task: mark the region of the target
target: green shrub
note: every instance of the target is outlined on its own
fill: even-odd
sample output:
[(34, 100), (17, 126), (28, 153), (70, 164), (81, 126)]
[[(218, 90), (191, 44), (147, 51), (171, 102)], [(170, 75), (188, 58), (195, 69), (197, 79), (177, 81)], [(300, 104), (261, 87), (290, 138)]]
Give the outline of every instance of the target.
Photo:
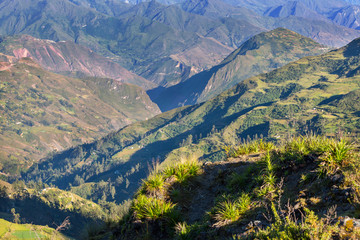
[(326, 153), (321, 157), (322, 162), (319, 167), (318, 171), (320, 175), (331, 174), (335, 173), (337, 171), (342, 168), (349, 166), (351, 162), (351, 152), (353, 148), (351, 144), (350, 144), (346, 141), (342, 139), (343, 140), (337, 141), (333, 140), (329, 142), (326, 149), (327, 149)]
[(148, 179), (143, 181), (143, 185), (145, 189), (147, 192), (152, 194), (156, 192), (156, 191), (160, 191), (163, 190), (165, 182), (163, 175), (159, 174), (149, 175)]
[(176, 210), (176, 205), (172, 203), (166, 201), (162, 199), (153, 198), (151, 197), (147, 197), (144, 195), (140, 194), (134, 201), (132, 207), (132, 208), (137, 219), (148, 219), (155, 220), (161, 218), (167, 219), (168, 220), (175, 221), (177, 217)]
[(163, 172), (166, 177), (174, 176), (179, 183), (183, 183), (185, 182), (191, 177), (198, 175), (201, 169), (201, 167), (200, 163), (196, 160), (191, 160), (193, 161), (185, 161), (176, 165), (176, 166), (171, 167), (167, 167)]
[(245, 193), (242, 193), (240, 197), (237, 199), (236, 204), (237, 208), (239, 209), (239, 213), (242, 214), (243, 214), (248, 210), (252, 207), (251, 206), (252, 202), (250, 197), (249, 194)]
[(310, 240), (314, 239), (325, 240), (332, 239), (332, 236), (338, 231), (337, 224), (331, 224), (332, 219), (329, 219), (334, 216), (334, 212), (332, 213), (333, 215), (329, 214), (330, 210), (327, 215), (329, 217), (325, 219), (320, 219), (316, 216), (314, 212), (306, 208), (304, 210), (306, 214), (303, 221), (299, 221), (288, 216), (283, 219), (281, 219), (277, 212), (274, 204), (272, 202), (271, 208), (275, 218), (275, 222), (265, 229), (260, 229), (252, 236), (256, 239), (266, 239), (291, 240), (306, 239)]
[(185, 222), (180, 222), (175, 225), (175, 229), (176, 239), (183, 240), (191, 240), (196, 238), (202, 226), (200, 224), (196, 223), (189, 225)]
[(250, 196), (246, 193), (242, 193), (239, 197), (234, 200), (231, 199), (231, 196), (222, 196), (223, 200), (218, 203), (215, 207), (214, 210), (214, 217), (217, 221), (222, 222), (232, 222), (236, 221), (250, 209), (252, 204)]
[(341, 166), (347, 164), (346, 160), (348, 159), (350, 154), (349, 154), (352, 148), (352, 147), (349, 143), (342, 139), (342, 140), (335, 142), (330, 143), (328, 147), (328, 153), (330, 154), (327, 156), (331, 159), (328, 160), (332, 161)]
[(262, 139), (258, 139), (260, 140), (255, 140), (241, 144), (241, 145), (236, 147), (228, 146), (224, 146), (223, 149), (224, 149), (227, 156), (228, 157), (237, 157), (253, 153), (257, 153), (265, 151), (269, 151), (275, 149), (275, 145), (271, 142), (267, 142)]
[(240, 212), (238, 207), (236, 203), (230, 200), (226, 200), (226, 201), (221, 202), (216, 206), (216, 210), (215, 219), (219, 221), (228, 221), (233, 222), (238, 220), (240, 216)]

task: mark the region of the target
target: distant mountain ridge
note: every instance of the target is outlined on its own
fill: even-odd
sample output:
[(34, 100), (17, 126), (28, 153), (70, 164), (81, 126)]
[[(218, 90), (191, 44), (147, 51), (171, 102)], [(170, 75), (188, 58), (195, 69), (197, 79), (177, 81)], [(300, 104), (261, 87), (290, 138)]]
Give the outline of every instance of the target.
[(191, 105), (208, 100), (213, 97), (230, 88), (243, 80), (252, 76), (272, 70), (305, 56), (316, 55), (326, 52), (328, 48), (298, 34), (289, 30), (283, 28), (279, 28), (269, 32), (261, 33), (251, 38), (247, 41), (239, 48), (232, 53), (219, 64), (210, 69), (195, 75), (182, 83), (166, 89), (156, 89), (148, 91), (150, 96), (158, 105), (162, 111), (167, 111), (180, 106), (187, 105)]
[(284, 18), (276, 18), (261, 16), (243, 7), (236, 8), (219, 0), (193, 0), (183, 3), (192, 14), (182, 10), (177, 6), (163, 6), (153, 1), (132, 6), (125, 3), (123, 11), (111, 12), (124, 5), (118, 1), (107, 2), (84, 0), (58, 0), (46, 1), (34, 0), (24, 3), (18, 0), (5, 0), (0, 5), (0, 16), (2, 20), (0, 24), (0, 34), (6, 35), (21, 34), (27, 34), (37, 38), (48, 39), (55, 41), (72, 41), (90, 48), (95, 52), (111, 59), (127, 69), (161, 86), (166, 87), (174, 85), (201, 71), (217, 64), (237, 47), (252, 36), (268, 29), (283, 27), (290, 29), (324, 44), (334, 46), (342, 46), (360, 35), (358, 31), (341, 26), (331, 22), (307, 19), (301, 17), (291, 16)]
[(78, 73), (87, 76), (111, 78), (119, 82), (134, 84), (145, 89), (154, 88), (155, 84), (127, 70), (112, 60), (99, 55), (91, 50), (69, 41), (52, 42), (54, 41), (37, 39), (27, 35), (20, 35), (22, 36), (8, 37), (2, 37), (0, 45), (0, 51), (6, 54), (15, 56), (19, 59), (23, 57), (29, 57), (40, 64), (44, 68), (50, 71), (58, 73)]
[(35, 159), (39, 159), (54, 151), (62, 150), (75, 144), (83, 143), (92, 140), (135, 121), (146, 119), (160, 113), (159, 108), (150, 99), (143, 89), (137, 86), (102, 78), (89, 78), (79, 79), (67, 77), (46, 71), (29, 58), (16, 59), (15, 57), (1, 55), (2, 60), (8, 60), (8, 62), (0, 62), (0, 109), (1, 113), (0, 122), (0, 171), (6, 174), (15, 175), (30, 165)]
[[(107, 179), (114, 181), (120, 177), (127, 178), (127, 183), (122, 182), (119, 188), (125, 190), (117, 195), (118, 199), (126, 199), (138, 189), (139, 183), (147, 174), (148, 164), (157, 157), (162, 165), (170, 164), (182, 158), (197, 156), (207, 161), (218, 161), (225, 157), (224, 145), (229, 145), (259, 136), (276, 141), (298, 134), (311, 133), (333, 136), (340, 130), (359, 135), (360, 127), (360, 117), (357, 108), (351, 108), (351, 104), (359, 100), (360, 80), (360, 37), (344, 47), (319, 56), (306, 57), (277, 69), (245, 80), (233, 87), (208, 101), (196, 105), (179, 108), (163, 113), (147, 121), (135, 123), (92, 143), (78, 146), (48, 158), (35, 165), (24, 175), (25, 179), (30, 180), (39, 176), (62, 188), (68, 187), (76, 175), (81, 175), (86, 172), (85, 185)], [(93, 172), (101, 165), (104, 170), (100, 173)], [(63, 170), (64, 158), (70, 165)], [(58, 170), (58, 174), (52, 174)]]

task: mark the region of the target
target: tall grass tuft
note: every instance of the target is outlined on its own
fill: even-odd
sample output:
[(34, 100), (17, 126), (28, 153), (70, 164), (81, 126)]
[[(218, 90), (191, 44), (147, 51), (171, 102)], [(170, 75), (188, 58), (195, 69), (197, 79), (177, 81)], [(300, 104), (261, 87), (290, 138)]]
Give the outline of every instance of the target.
[(342, 140), (335, 142), (330, 143), (328, 146), (329, 157), (330, 157), (332, 161), (341, 166), (347, 164), (346, 160), (347, 160), (350, 155), (350, 151), (352, 150), (352, 146), (349, 143), (342, 139)]
[(132, 207), (132, 208), (137, 219), (148, 219), (155, 220), (160, 218), (164, 218), (168, 220), (172, 220), (174, 221), (177, 219), (173, 219), (176, 214), (174, 214), (176, 210), (176, 204), (171, 203), (164, 200), (151, 197), (148, 197), (144, 195), (140, 194), (134, 201)]
[(171, 167), (167, 167), (163, 172), (166, 177), (169, 177), (174, 176), (179, 183), (183, 183), (185, 182), (191, 177), (198, 175), (201, 169), (201, 165), (199, 161), (197, 160), (183, 160), (185, 161), (181, 162), (176, 165)]
[(147, 193), (154, 194), (163, 190), (165, 184), (165, 180), (163, 176), (164, 175), (159, 174), (149, 175), (148, 179), (144, 180), (143, 181), (143, 185)]
[(264, 141), (263, 139), (257, 139), (259, 140), (255, 140), (247, 142), (246, 142), (237, 147), (227, 146), (223, 147), (224, 150), (227, 155), (227, 157), (237, 157), (253, 153), (257, 153), (261, 152), (268, 151), (275, 149), (275, 145), (271, 142)]
[(232, 199), (229, 197), (223, 197), (224, 200), (220, 201), (215, 207), (214, 212), (215, 212), (214, 216), (215, 220), (219, 221), (220, 222), (235, 222), (251, 208), (252, 204), (251, 198), (250, 198), (249, 194), (245, 193), (242, 193), (238, 198)]
[(226, 221), (233, 222), (238, 220), (240, 216), (240, 212), (236, 203), (230, 200), (226, 200), (226, 201), (221, 202), (216, 206), (216, 210), (215, 219), (219, 221)]
[(320, 165), (319, 170), (319, 174), (324, 175), (327, 173), (332, 174), (336, 172), (340, 169), (346, 167), (350, 165), (352, 159), (351, 157), (351, 153), (353, 149), (353, 146), (349, 143), (343, 139), (339, 140), (341, 141), (332, 140), (328, 142), (327, 146), (327, 150), (325, 154), (321, 157), (322, 162)]

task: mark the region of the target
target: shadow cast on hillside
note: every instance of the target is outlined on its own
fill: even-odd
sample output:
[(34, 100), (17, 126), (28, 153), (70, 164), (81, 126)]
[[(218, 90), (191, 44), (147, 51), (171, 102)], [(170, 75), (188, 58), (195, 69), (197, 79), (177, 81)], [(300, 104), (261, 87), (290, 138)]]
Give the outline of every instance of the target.
[[(76, 212), (65, 210), (60, 210), (54, 206), (50, 206), (41, 201), (38, 196), (30, 195), (26, 194), (25, 196), (20, 196), (14, 199), (6, 198), (0, 198), (0, 212), (5, 213), (4, 216), (11, 216), (7, 220), (12, 222), (13, 220), (10, 209), (15, 208), (16, 213), (20, 214), (20, 219), (22, 223), (27, 223), (39, 225), (48, 226), (55, 229), (64, 221), (66, 217), (69, 217), (70, 223), (70, 228), (60, 232), (66, 235), (79, 239), (87, 237), (87, 233), (91, 226), (100, 226), (104, 224), (104, 221), (96, 221), (90, 217), (83, 216), (80, 212)], [(24, 195), (24, 192), (20, 193)]]

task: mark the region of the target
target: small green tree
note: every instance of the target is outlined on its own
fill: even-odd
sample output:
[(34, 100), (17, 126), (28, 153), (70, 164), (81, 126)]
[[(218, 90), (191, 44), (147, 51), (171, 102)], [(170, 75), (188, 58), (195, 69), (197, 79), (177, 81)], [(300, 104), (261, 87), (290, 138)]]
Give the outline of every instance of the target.
[(12, 207), (11, 212), (13, 216), (13, 222), (17, 224), (20, 224), (20, 214), (16, 213), (15, 208), (13, 208)]

